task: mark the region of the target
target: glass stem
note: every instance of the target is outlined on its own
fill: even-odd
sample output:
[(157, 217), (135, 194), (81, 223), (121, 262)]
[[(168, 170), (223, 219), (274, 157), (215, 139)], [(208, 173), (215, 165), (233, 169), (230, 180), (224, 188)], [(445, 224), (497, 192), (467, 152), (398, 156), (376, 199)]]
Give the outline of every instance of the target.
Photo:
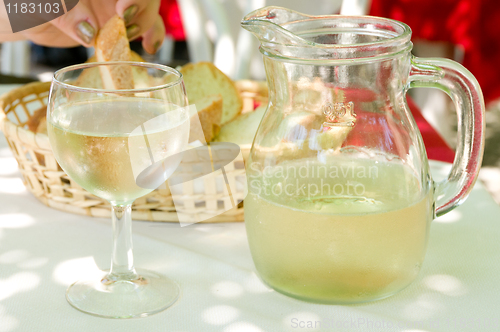
[(132, 231), (131, 208), (131, 204), (122, 205), (111, 203), (112, 207), (113, 246), (112, 251), (111, 271), (107, 277), (110, 281), (123, 280), (132, 280), (138, 278), (133, 264), (132, 241)]

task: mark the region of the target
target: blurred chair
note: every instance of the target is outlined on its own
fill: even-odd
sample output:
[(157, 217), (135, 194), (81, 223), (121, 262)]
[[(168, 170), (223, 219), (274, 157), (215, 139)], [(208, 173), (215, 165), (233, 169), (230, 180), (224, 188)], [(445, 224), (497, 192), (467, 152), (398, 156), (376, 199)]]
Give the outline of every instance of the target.
[(354, 15), (352, 16), (366, 15), (368, 14), (370, 6), (370, 0), (343, 0), (342, 3), (340, 11), (341, 16), (342, 15)]
[(310, 2), (301, 0), (249, 0), (245, 1), (229, 0), (178, 0), (185, 32), (191, 62), (206, 61), (211, 61), (220, 69), (233, 79), (241, 79), (246, 78), (261, 79), (265, 78), (262, 62), (258, 52), (257, 41), (250, 32), (240, 28), (240, 21), (245, 14), (262, 7), (271, 5), (287, 7), (297, 11), (313, 15), (326, 14), (331, 14), (340, 12), (345, 15), (363, 15), (367, 13), (370, 0), (317, 0), (312, 7)]
[[(191, 62), (208, 61), (212, 62), (225, 73), (231, 76), (234, 70), (235, 60), (234, 43), (229, 31), (228, 13), (220, 2), (216, 0), (178, 0), (187, 42)], [(210, 36), (214, 39), (213, 47)]]
[[(318, 1), (312, 9), (309, 3), (299, 0), (249, 0), (245, 1), (227, 0), (178, 0), (186, 35), (190, 58), (192, 62), (211, 61), (220, 69), (234, 79), (250, 78), (250, 72), (261, 72), (253, 77), (263, 79), (263, 66), (255, 63), (254, 58), (260, 60), (257, 51), (257, 42), (251, 33), (240, 28), (239, 24), (242, 17), (247, 13), (267, 5), (285, 6), (298, 11), (313, 14), (321, 14), (339, 12), (344, 15), (362, 15), (366, 13), (369, 5), (369, 0), (330, 0)], [(30, 72), (30, 44), (26, 41), (2, 43), (1, 72), (7, 75), (28, 76)], [(172, 40), (167, 39), (159, 51), (160, 60), (165, 63), (169, 62), (172, 51)]]
[(1, 50), (1, 73), (6, 75), (21, 76), (29, 76), (30, 72), (30, 53), (31, 49), (29, 41), (16, 41), (14, 42), (6, 42), (2, 43)]

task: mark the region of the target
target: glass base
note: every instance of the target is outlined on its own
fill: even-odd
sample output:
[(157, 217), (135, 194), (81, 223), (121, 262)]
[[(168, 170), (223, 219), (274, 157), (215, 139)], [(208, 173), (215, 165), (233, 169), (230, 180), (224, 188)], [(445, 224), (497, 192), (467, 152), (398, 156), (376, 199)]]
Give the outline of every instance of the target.
[(380, 295), (371, 297), (367, 297), (360, 299), (355, 299), (333, 298), (329, 299), (309, 297), (303, 296), (288, 292), (272, 286), (266, 283), (267, 287), (268, 286), (277, 292), (289, 297), (294, 298), (301, 301), (318, 304), (337, 305), (350, 305), (368, 303), (377, 301), (385, 299), (390, 297), (398, 293), (408, 286), (397, 290)]
[(172, 280), (160, 274), (150, 271), (138, 269), (137, 271), (138, 277), (131, 280), (127, 278), (121, 278), (117, 280), (110, 280), (107, 275), (100, 279), (87, 280), (77, 281), (68, 288), (66, 294), (66, 298), (71, 305), (80, 311), (97, 316), (109, 318), (123, 318), (144, 317), (162, 311), (173, 305), (179, 297), (180, 291), (179, 286)]
[(322, 297), (316, 296), (317, 294), (310, 294), (294, 292), (275, 286), (267, 281), (261, 276), (259, 274), (259, 279), (267, 286), (277, 292), (289, 297), (299, 300), (311, 303), (320, 304), (343, 305), (350, 305), (367, 303), (382, 300), (393, 296), (406, 288), (413, 283), (414, 279), (394, 289), (388, 290), (382, 290), (379, 292), (351, 295), (353, 296), (338, 296), (332, 295), (329, 297)]

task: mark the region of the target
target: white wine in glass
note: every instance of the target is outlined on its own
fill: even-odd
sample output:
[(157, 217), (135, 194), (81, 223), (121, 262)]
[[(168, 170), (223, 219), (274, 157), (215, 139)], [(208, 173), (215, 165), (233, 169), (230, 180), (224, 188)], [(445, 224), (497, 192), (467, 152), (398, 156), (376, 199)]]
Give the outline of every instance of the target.
[[(49, 99), (47, 118), (48, 134), (54, 154), (59, 164), (72, 180), (91, 193), (109, 201), (112, 206), (113, 248), (111, 269), (101, 279), (77, 281), (67, 289), (67, 299), (71, 305), (84, 312), (99, 316), (114, 318), (143, 317), (163, 310), (175, 303), (179, 295), (179, 288), (176, 283), (162, 275), (147, 270), (136, 270), (133, 264), (131, 232), (131, 205), (134, 200), (152, 191), (155, 188), (140, 181), (141, 174), (149, 174), (148, 183), (162, 183), (178, 167), (183, 152), (187, 145), (189, 133), (189, 117), (185, 90), (181, 74), (172, 68), (155, 64), (124, 62), (111, 62), (78, 65), (65, 68), (55, 72)], [(98, 89), (87, 84), (83, 76), (101, 66), (115, 67), (107, 70), (128, 67), (141, 73), (141, 82), (135, 82), (139, 89), (117, 90)], [(156, 162), (162, 162), (160, 172), (147, 172)]]

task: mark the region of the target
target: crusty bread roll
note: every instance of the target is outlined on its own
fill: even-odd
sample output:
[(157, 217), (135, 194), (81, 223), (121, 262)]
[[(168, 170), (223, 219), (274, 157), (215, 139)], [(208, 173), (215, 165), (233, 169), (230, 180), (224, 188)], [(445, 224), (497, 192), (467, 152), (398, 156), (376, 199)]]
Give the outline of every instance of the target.
[(225, 124), (235, 118), (242, 111), (242, 100), (235, 86), (234, 82), (230, 79), (216, 67), (212, 63), (206, 62), (201, 62), (194, 64), (188, 64), (182, 67), (180, 71), (183, 75), (189, 102), (192, 104), (209, 95), (220, 94), (223, 100), (223, 110), (221, 124)]
[[(95, 54), (98, 62), (115, 61), (131, 61), (131, 54), (124, 21), (116, 14), (100, 29), (96, 38)], [(100, 70), (104, 89), (133, 89), (134, 85), (132, 71), (131, 67), (127, 66), (99, 66)]]

